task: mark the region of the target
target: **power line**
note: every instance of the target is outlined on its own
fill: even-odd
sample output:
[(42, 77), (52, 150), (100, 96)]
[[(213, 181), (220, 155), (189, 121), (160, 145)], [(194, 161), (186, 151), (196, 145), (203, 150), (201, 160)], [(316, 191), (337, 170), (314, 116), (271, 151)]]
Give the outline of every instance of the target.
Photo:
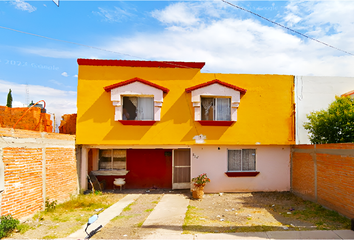
[[(69, 41), (53, 38), (40, 35), (27, 32), (14, 29), (2, 26), (0, 26), (0, 28), (17, 32), (24, 34), (25, 34), (42, 38), (50, 40), (62, 42), (71, 44), (78, 45), (84, 47), (90, 48), (102, 51), (104, 51), (117, 54), (128, 56), (133, 58), (137, 58), (143, 60), (148, 61), (150, 60), (146, 59), (128, 54), (123, 53), (105, 49), (88, 45), (83, 44)], [(167, 64), (178, 67), (185, 68), (190, 68), (192, 67), (188, 67), (175, 63), (171, 63), (166, 62), (166, 64)]]
[(252, 14), (267, 21), (279, 26), (295, 33), (302, 36), (314, 41), (315, 41), (326, 46), (334, 49), (345, 53), (350, 55), (354, 56), (354, 54), (338, 48), (326, 43), (314, 38), (308, 36), (295, 30), (289, 28), (283, 25), (273, 21), (258, 14), (246, 9), (239, 6), (233, 4), (225, 0), (221, 0), (221, 1), (234, 7)]

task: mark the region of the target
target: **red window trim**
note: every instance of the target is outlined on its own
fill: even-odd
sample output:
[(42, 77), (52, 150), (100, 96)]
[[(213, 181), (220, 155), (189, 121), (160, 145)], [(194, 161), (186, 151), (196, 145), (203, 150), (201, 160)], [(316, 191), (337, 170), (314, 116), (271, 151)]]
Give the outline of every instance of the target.
[(225, 172), (225, 174), (229, 177), (254, 177), (256, 176), (261, 172), (257, 171), (252, 171), (248, 172)]
[(117, 120), (124, 125), (129, 125), (144, 126), (150, 126), (157, 122), (158, 121), (150, 121), (134, 120)]
[(206, 120), (202, 120), (200, 121), (196, 121), (198, 122), (203, 126), (230, 126), (234, 123), (236, 122), (234, 121), (212, 121)]

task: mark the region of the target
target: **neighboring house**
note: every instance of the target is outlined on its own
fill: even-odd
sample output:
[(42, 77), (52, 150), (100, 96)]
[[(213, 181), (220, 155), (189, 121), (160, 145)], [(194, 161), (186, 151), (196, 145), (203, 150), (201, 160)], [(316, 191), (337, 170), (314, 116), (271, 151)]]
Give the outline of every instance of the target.
[(331, 77), (309, 76), (295, 76), (295, 84), (296, 122), (296, 144), (311, 144), (308, 135), (308, 131), (304, 129), (303, 124), (308, 121), (306, 115), (314, 111), (319, 111), (323, 109), (327, 109), (330, 104), (335, 100), (335, 96), (350, 95), (354, 95), (354, 78), (350, 77)]
[(79, 68), (78, 83), (78, 105), (76, 143), (80, 148), (81, 188), (85, 189), (89, 186), (86, 177), (89, 173), (95, 174), (99, 181), (105, 180), (107, 188), (113, 188), (114, 178), (126, 178), (126, 188), (161, 188), (184, 189), (191, 187), (191, 178), (205, 172), (212, 181), (205, 186), (205, 192), (234, 191), (290, 191), (290, 146), (295, 143), (294, 132), (294, 76), (277, 75), (228, 74), (200, 73), (205, 63), (113, 60), (78, 59)]

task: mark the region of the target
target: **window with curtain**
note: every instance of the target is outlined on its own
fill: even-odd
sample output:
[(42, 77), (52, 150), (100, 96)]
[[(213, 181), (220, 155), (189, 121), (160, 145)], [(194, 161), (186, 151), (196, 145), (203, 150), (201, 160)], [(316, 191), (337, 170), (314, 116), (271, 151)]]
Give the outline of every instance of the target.
[(206, 97), (202, 97), (201, 100), (201, 120), (218, 121), (231, 121), (231, 99), (229, 98), (218, 98)]
[(125, 120), (154, 120), (154, 98), (152, 97), (123, 97), (123, 106), (122, 119)]
[(126, 150), (124, 149), (100, 149), (99, 154), (99, 170), (126, 170)]
[(238, 150), (228, 150), (228, 171), (256, 171), (256, 150), (254, 149), (242, 149)]

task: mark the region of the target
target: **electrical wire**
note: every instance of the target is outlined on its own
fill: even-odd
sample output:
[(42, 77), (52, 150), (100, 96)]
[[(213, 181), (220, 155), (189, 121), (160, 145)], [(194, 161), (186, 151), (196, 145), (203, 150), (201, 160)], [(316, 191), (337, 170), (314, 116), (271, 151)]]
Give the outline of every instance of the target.
[(221, 1), (234, 7), (252, 14), (269, 22), (276, 25), (286, 29), (304, 37), (317, 42), (326, 46), (334, 49), (345, 53), (350, 55), (354, 56), (354, 54), (344, 50), (338, 48), (326, 43), (314, 38), (308, 36), (302, 33), (287, 27), (283, 25), (273, 21), (258, 14), (246, 9), (231, 3), (225, 0), (221, 0)]
[[(101, 48), (83, 44), (70, 41), (53, 38), (40, 35), (23, 31), (6, 27), (2, 26), (0, 26), (0, 28), (17, 32), (24, 34), (25, 34), (42, 38), (50, 40), (62, 42), (76, 45), (80, 46), (108, 52), (122, 55), (147, 61), (149, 61), (150, 60), (146, 59), (136, 56), (119, 52), (114, 51)], [(168, 62), (164, 62), (167, 64), (178, 67), (183, 68), (192, 68), (190, 67), (189, 67), (175, 63)]]

